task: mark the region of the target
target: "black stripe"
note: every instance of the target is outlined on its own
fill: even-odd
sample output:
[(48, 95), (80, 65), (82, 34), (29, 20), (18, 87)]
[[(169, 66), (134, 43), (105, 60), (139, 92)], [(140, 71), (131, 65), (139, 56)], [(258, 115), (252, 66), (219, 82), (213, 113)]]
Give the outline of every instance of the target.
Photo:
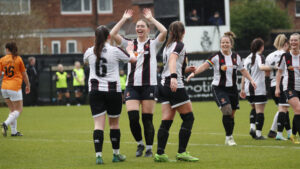
[(123, 52), (126, 56), (130, 57), (130, 55), (125, 51), (123, 49), (119, 47), (116, 47)]
[[(134, 85), (134, 75), (136, 67), (136, 64), (137, 62), (133, 63), (128, 63), (131, 65), (131, 69), (128, 77), (128, 85)], [(137, 42), (138, 43), (136, 39), (133, 40), (134, 48), (134, 52), (138, 51), (137, 50), (137, 44), (138, 46)]]
[[(233, 68), (232, 79), (233, 86), (237, 86), (236, 85), (237, 73), (236, 75), (237, 69), (235, 68)], [(232, 56), (231, 57), (233, 66), (237, 66), (237, 54), (236, 53), (232, 53)]]
[(250, 82), (249, 83), (249, 88), (250, 96), (256, 95), (255, 94), (255, 92), (254, 88)]
[(220, 79), (218, 87), (219, 86), (226, 86), (226, 71), (222, 71), (221, 68), (221, 66), (226, 65), (225, 61), (225, 57), (223, 56), (221, 52), (218, 53), (219, 59), (219, 65)]
[(186, 58), (187, 57), (185, 53), (183, 62), (182, 67), (182, 78), (184, 78), (186, 66), (187, 66), (186, 59)]
[(169, 87), (170, 87), (170, 83), (171, 79), (170, 76), (169, 76), (165, 77), (165, 79), (164, 86)]
[(176, 45), (173, 51), (174, 52), (178, 54), (179, 55), (183, 49), (184, 45), (182, 42), (176, 42)]
[(142, 83), (143, 87), (145, 85), (150, 85), (150, 60), (151, 56), (150, 51), (150, 39), (145, 43), (144, 48), (144, 59), (143, 63), (142, 76)]
[(91, 86), (91, 90), (95, 90), (98, 91), (99, 85), (99, 81), (96, 79), (92, 79), (90, 80)]
[[(288, 86), (287, 84), (288, 89), (295, 90), (295, 71), (287, 69), (288, 72)], [(293, 65), (292, 56), (290, 53), (286, 53), (285, 58), (287, 68), (289, 68), (288, 67)]]
[(117, 92), (117, 82), (108, 82), (108, 91), (111, 92)]

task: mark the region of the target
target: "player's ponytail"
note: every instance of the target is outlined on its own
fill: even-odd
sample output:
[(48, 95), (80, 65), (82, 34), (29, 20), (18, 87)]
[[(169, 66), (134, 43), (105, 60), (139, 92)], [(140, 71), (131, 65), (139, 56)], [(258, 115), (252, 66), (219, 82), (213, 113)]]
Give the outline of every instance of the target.
[(97, 58), (97, 62), (99, 62), (101, 57), (101, 53), (109, 34), (109, 31), (107, 27), (102, 25), (98, 27), (97, 28), (95, 32), (95, 39), (94, 50), (94, 54), (95, 54)]
[(277, 35), (275, 39), (273, 44), (275, 48), (279, 50), (280, 49), (284, 47), (285, 43), (288, 43), (288, 41), (287, 37), (283, 34), (278, 34), (280, 35)]
[(256, 58), (256, 54), (261, 48), (264, 44), (264, 41), (260, 38), (256, 38), (252, 41), (251, 45), (250, 49), (251, 49), (252, 56), (251, 61), (251, 66), (253, 66), (255, 62)]
[(169, 27), (169, 35), (168, 40), (166, 44), (167, 48), (172, 42), (177, 42), (181, 40), (185, 32), (185, 29), (183, 24), (181, 24), (183, 23), (179, 21), (175, 21), (171, 23)]
[(228, 37), (230, 40), (232, 47), (234, 47), (234, 40), (236, 37), (236, 36), (233, 32), (229, 31), (230, 32), (225, 32), (221, 39), (224, 37)]
[(18, 56), (18, 50), (17, 46), (15, 42), (9, 42), (11, 43), (7, 43), (5, 46), (6, 50), (7, 48), (8, 50), (12, 55), (14, 57)]

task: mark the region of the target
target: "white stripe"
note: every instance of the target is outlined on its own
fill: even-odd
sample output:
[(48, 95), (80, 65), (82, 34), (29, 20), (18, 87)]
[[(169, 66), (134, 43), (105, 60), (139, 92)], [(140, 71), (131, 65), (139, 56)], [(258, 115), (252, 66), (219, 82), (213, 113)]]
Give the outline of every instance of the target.
[(173, 108), (171, 109), (178, 107), (187, 103), (191, 101), (189, 100), (182, 102), (174, 105), (170, 107)]
[(256, 102), (252, 104), (266, 104), (267, 102), (268, 101), (264, 102)]
[(289, 107), (291, 105), (287, 104), (280, 104), (280, 103), (277, 105), (281, 106), (285, 106)]
[(120, 113), (119, 115), (108, 115), (109, 118), (116, 118), (120, 117)]
[(161, 104), (170, 104), (170, 102), (168, 101), (164, 101), (166, 102), (162, 102)]
[[(22, 138), (24, 139), (10, 139), (11, 141), (28, 142), (60, 142), (69, 143), (73, 142), (80, 143), (91, 143), (94, 141), (90, 140), (76, 140), (72, 139), (68, 140), (64, 139), (59, 140), (57, 139), (28, 139)], [(236, 147), (247, 148), (261, 148), (280, 149), (291, 149), (296, 150), (294, 149), (300, 150), (300, 147), (298, 146), (285, 146), (267, 145), (240, 145), (240, 144)], [(193, 143), (189, 143), (188, 146), (198, 146), (217, 147), (228, 147), (227, 145), (223, 144), (203, 144)], [(123, 144), (137, 144), (136, 142), (124, 141), (120, 142)], [(169, 142), (166, 144), (177, 146), (178, 144), (179, 143), (175, 143)], [(111, 143), (110, 141), (104, 141), (104, 143), (108, 144), (112, 144)], [(153, 143), (156, 144), (158, 143)]]
[(100, 116), (105, 115), (106, 111), (105, 111), (101, 113), (93, 116), (93, 118), (95, 118)]

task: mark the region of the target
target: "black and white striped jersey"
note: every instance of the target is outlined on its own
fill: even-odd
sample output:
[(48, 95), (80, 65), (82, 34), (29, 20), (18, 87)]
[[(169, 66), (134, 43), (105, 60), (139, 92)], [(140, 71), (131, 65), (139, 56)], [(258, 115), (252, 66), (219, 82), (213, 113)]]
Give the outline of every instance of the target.
[(255, 62), (252, 66), (251, 64), (252, 54), (249, 55), (244, 61), (244, 67), (247, 69), (255, 83), (256, 83), (257, 88), (254, 90), (254, 88), (251, 84), (249, 80), (246, 77), (245, 80), (245, 91), (247, 96), (251, 96), (266, 95), (265, 76), (265, 72), (259, 69), (260, 66), (265, 64), (265, 60), (264, 56), (260, 55), (257, 52)]
[(184, 44), (181, 42), (173, 42), (164, 48), (163, 53), (163, 60), (164, 68), (163, 68), (161, 84), (164, 86), (170, 86), (170, 73), (169, 60), (172, 53), (178, 55), (178, 59), (176, 61), (176, 66), (177, 80), (178, 88), (184, 88), (183, 76), (185, 71), (186, 65), (186, 52)]
[[(159, 49), (163, 44), (163, 42), (160, 42), (158, 38), (157, 38), (153, 40), (152, 39), (148, 39), (144, 42), (140, 42), (136, 39), (132, 40), (134, 45), (134, 50), (136, 54), (137, 52), (137, 62), (128, 64), (128, 72), (126, 85), (129, 86), (140, 86), (157, 85), (157, 61), (156, 56)], [(124, 39), (123, 38), (120, 46), (123, 48), (126, 48), (129, 40)]]
[[(266, 65), (269, 66), (277, 66), (280, 60), (282, 54), (286, 52), (283, 50), (277, 50), (269, 54), (266, 58)], [(270, 78), (271, 82), (270, 86), (272, 87), (276, 86), (276, 76), (277, 70), (272, 70), (270, 73)]]
[(283, 90), (291, 89), (292, 90), (300, 91), (300, 73), (299, 69), (300, 63), (300, 54), (296, 55), (291, 54), (293, 53), (287, 52), (282, 55), (280, 60), (279, 62), (278, 69), (285, 70), (283, 81), (282, 80), (283, 86)]
[(129, 54), (124, 51), (120, 48), (115, 47), (110, 45), (111, 44), (106, 43), (103, 49), (101, 55), (100, 60), (101, 61), (97, 62), (97, 58), (95, 54), (94, 53), (94, 47), (88, 48), (84, 55), (84, 61), (85, 63), (89, 63), (90, 70), (88, 86), (89, 86), (89, 91), (93, 90), (109, 92), (121, 92), (119, 73), (119, 61), (127, 62), (131, 59), (130, 58)]
[[(242, 64), (241, 58), (238, 54), (233, 52), (232, 51), (230, 55), (224, 55), (220, 50), (218, 53), (214, 54), (208, 59), (205, 61), (207, 62), (213, 67), (214, 71), (214, 77), (212, 83), (212, 85), (216, 86), (225, 87), (229, 87), (236, 86), (237, 80), (237, 70), (241, 70), (245, 68), (243, 68), (243, 62)], [(226, 71), (221, 70), (221, 67), (224, 66), (225, 64), (227, 67)]]

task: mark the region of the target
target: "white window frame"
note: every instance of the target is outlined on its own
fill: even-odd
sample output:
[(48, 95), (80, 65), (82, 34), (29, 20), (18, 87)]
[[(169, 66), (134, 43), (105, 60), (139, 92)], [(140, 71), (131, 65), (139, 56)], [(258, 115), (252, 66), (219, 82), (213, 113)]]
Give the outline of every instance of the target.
[[(16, 12), (16, 13), (13, 12), (9, 13), (11, 12), (4, 13), (6, 12), (0, 12), (0, 15), (21, 15), (30, 14), (31, 10), (31, 0), (28, 0), (28, 12), (26, 12), (22, 11), (22, 5), (21, 6), (21, 11), (20, 12)], [(19, 0), (19, 3), (22, 3), (23, 0)]]
[(296, 3), (299, 2), (300, 4), (300, 0), (296, 0), (295, 3), (295, 15), (296, 17), (300, 17), (300, 11), (298, 14), (296, 8)]
[(97, 0), (97, 9), (99, 14), (112, 14), (113, 12), (113, 0), (110, 0), (111, 10), (101, 11), (100, 8), (100, 0)]
[(68, 44), (69, 46), (69, 43), (74, 43), (74, 49), (75, 49), (74, 53), (77, 53), (77, 41), (75, 40), (67, 40), (66, 43), (66, 53), (70, 54), (68, 53), (70, 53), (69, 48)]
[(58, 46), (58, 53), (56, 54), (61, 54), (61, 45), (60, 41), (56, 40), (52, 41), (51, 42), (51, 50), (53, 55), (54, 53), (54, 45), (57, 44)]
[(61, 14), (63, 15), (82, 14), (92, 14), (92, 0), (88, 0), (90, 1), (90, 10), (84, 10), (84, 0), (81, 0), (81, 11), (62, 11), (62, 1), (60, 0)]

